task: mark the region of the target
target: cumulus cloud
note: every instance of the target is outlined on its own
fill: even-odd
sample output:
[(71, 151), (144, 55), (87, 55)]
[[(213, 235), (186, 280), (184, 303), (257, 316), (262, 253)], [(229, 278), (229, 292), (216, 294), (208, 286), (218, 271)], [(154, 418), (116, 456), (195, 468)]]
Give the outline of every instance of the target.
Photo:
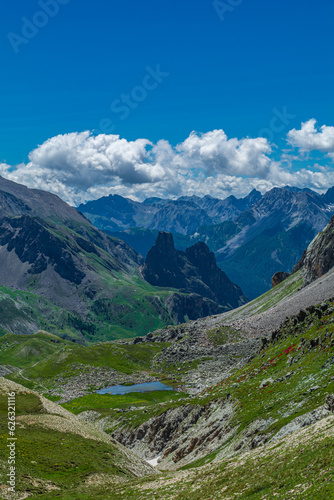
[[(132, 142), (115, 135), (100, 134), (94, 137), (89, 131), (55, 136), (40, 145), (29, 154), (29, 163), (14, 166), (0, 164), (0, 175), (31, 187), (51, 191), (73, 205), (110, 194), (117, 194), (139, 200), (152, 196), (175, 198), (182, 195), (210, 195), (222, 198), (229, 195), (244, 196), (254, 187), (263, 193), (275, 186), (293, 185), (323, 190), (334, 183), (333, 171), (328, 167), (304, 168), (295, 173), (283, 157), (281, 161), (274, 161), (271, 156), (272, 147), (266, 138), (228, 138), (223, 130), (214, 130), (203, 134), (192, 132), (186, 140), (174, 147), (167, 140), (161, 140), (154, 144), (143, 137)], [(313, 144), (327, 144), (325, 151), (329, 153), (331, 127), (322, 127), (319, 133), (315, 128), (315, 121), (310, 120), (298, 131), (294, 129), (288, 134), (289, 141), (301, 148), (311, 147), (311, 141), (306, 141), (305, 136), (313, 136)]]
[(223, 130), (215, 130), (199, 135), (193, 132), (190, 135), (184, 142), (178, 145), (176, 149), (189, 160), (193, 160), (200, 166), (204, 166), (208, 172), (214, 172), (233, 173), (237, 175), (246, 175), (252, 177), (257, 177), (266, 178), (270, 171), (270, 159), (271, 147), (266, 138), (261, 137), (254, 139), (247, 138), (239, 140), (235, 138), (228, 139)]
[(334, 160), (334, 127), (324, 125), (319, 128), (315, 126), (317, 123), (315, 119), (310, 119), (309, 121), (302, 123), (300, 130), (292, 129), (288, 134), (288, 141), (292, 146), (300, 148), (300, 150), (307, 152), (314, 151), (318, 151), (326, 153)]

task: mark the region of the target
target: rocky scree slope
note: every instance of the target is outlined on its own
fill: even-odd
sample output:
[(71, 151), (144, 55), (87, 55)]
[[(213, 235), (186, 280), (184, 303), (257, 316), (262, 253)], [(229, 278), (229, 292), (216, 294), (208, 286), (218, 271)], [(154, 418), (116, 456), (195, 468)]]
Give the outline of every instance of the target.
[[(334, 493), (332, 474), (334, 431), (334, 416), (329, 416), (308, 427), (295, 432), (277, 442), (268, 443), (244, 453), (210, 463), (204, 459), (193, 466), (186, 466), (176, 471), (168, 471), (155, 478), (148, 478), (138, 481), (131, 481), (124, 485), (105, 486), (102, 493), (102, 488), (90, 489), (90, 494), (98, 500), (103, 498), (118, 499), (135, 498), (139, 500), (152, 500), (157, 497), (171, 499), (211, 500), (215, 498), (223, 500), (230, 500), (234, 497), (258, 499), (263, 498), (277, 498), (281, 500), (289, 498), (301, 500), (320, 500), (332, 498)], [(87, 488), (80, 490), (81, 495), (87, 493)]]

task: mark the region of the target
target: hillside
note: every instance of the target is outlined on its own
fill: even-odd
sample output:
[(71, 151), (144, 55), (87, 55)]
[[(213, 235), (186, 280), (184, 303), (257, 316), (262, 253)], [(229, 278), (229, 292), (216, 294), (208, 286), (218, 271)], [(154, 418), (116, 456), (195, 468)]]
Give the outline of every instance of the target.
[[(242, 331), (216, 323), (218, 318), (206, 319), (158, 332), (140, 343), (106, 344), (90, 347), (58, 345), (69, 353), (65, 358), (55, 353), (32, 368), (25, 368), (18, 377), (29, 375), (40, 384), (42, 374), (47, 383), (52, 369), (55, 382), (62, 386), (59, 376), (74, 377), (68, 369), (75, 364), (82, 372), (84, 366), (112, 366), (119, 374), (150, 370), (161, 378), (167, 375), (177, 384), (188, 386), (191, 393), (154, 393), (154, 399), (148, 395), (102, 396), (87, 392), (84, 396), (73, 392), (69, 402), (62, 405), (80, 418), (79, 430), (88, 425), (92, 429), (103, 429), (109, 435), (147, 460), (159, 456), (158, 477), (126, 482), (120, 486), (108, 478), (112, 465), (107, 463), (98, 485), (81, 481), (71, 473), (56, 482), (50, 464), (43, 471), (48, 483), (39, 483), (39, 492), (48, 490), (40, 498), (54, 498), (58, 491), (51, 491), (54, 486), (62, 487), (62, 498), (132, 498), (153, 498), (152, 487), (167, 498), (198, 498), (193, 482), (195, 478), (201, 481), (200, 496), (206, 499), (224, 492), (219, 498), (226, 498), (224, 487), (234, 492), (247, 494), (249, 498), (257, 499), (276, 490), (282, 500), (294, 490), (294, 498), (317, 499), (329, 498), (334, 490), (332, 478), (334, 411), (334, 381), (332, 375), (334, 352), (333, 334), (334, 302), (330, 300), (318, 306), (306, 309), (305, 314), (293, 316), (263, 341), (254, 337), (254, 347), (251, 351), (251, 341)], [(130, 359), (117, 350), (132, 350), (132, 366), (121, 360)], [(212, 368), (219, 358), (226, 366), (225, 371)], [(198, 379), (206, 373), (204, 386), (198, 385)], [(243, 355), (240, 349), (247, 342), (248, 346)], [(203, 326), (208, 343), (203, 344)], [(30, 418), (29, 423), (40, 422), (36, 417)], [(114, 358), (108, 356), (109, 345)], [(73, 432), (67, 424), (63, 430)], [(233, 467), (234, 476), (227, 474)], [(211, 361), (206, 354), (211, 349)], [(190, 381), (196, 384), (192, 392)], [(95, 465), (95, 458), (91, 463), (91, 470)], [(69, 441), (75, 443), (71, 434)], [(25, 478), (22, 488), (28, 483)]]
[(90, 484), (98, 484), (100, 478), (110, 483), (122, 481), (155, 473), (153, 469), (145, 462), (113, 440), (107, 434), (93, 426), (80, 420), (71, 413), (34, 392), (18, 384), (1, 378), (0, 383), (0, 406), (1, 446), (4, 451), (8, 442), (6, 438), (8, 432), (7, 423), (7, 399), (9, 393), (15, 392), (16, 419), (17, 454), (16, 471), (17, 482), (16, 487), (16, 495), (7, 492), (5, 472), (7, 468), (7, 453), (2, 453), (0, 458), (1, 468), (1, 481), (0, 490), (1, 498), (7, 499), (18, 498), (23, 494), (30, 497), (38, 496), (43, 493), (55, 491), (57, 495), (71, 487), (78, 487)]

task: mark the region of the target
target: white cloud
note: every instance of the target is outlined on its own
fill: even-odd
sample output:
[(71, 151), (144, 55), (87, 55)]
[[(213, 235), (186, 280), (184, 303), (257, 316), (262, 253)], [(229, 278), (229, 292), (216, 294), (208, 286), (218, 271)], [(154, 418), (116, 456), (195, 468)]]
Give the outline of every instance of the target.
[(208, 172), (215, 172), (232, 173), (238, 175), (246, 175), (252, 177), (257, 177), (266, 178), (270, 170), (270, 159), (271, 147), (266, 138), (261, 137), (254, 139), (247, 138), (239, 140), (236, 138), (228, 139), (223, 130), (216, 130), (199, 135), (194, 132), (182, 143), (177, 146), (177, 151), (186, 156), (188, 160), (193, 161), (200, 166), (205, 167)]
[(301, 130), (292, 129), (288, 134), (288, 141), (292, 146), (300, 148), (301, 151), (318, 151), (326, 153), (334, 160), (334, 127), (324, 125), (319, 128), (316, 127), (316, 119), (310, 119), (310, 120), (301, 124)]
[[(334, 183), (333, 169), (326, 166), (307, 167), (295, 172), (290, 168), (289, 157), (283, 155), (281, 161), (274, 161), (271, 157), (271, 146), (266, 138), (228, 138), (223, 130), (216, 130), (202, 134), (192, 132), (186, 140), (174, 147), (167, 140), (161, 140), (154, 144), (143, 138), (131, 142), (116, 135), (101, 134), (94, 137), (89, 131), (55, 136), (43, 143), (29, 154), (29, 162), (12, 167), (5, 164), (0, 164), (0, 175), (31, 187), (51, 191), (73, 205), (110, 194), (117, 194), (139, 200), (152, 196), (175, 198), (182, 195), (210, 195), (222, 198), (230, 195), (245, 196), (253, 187), (264, 192), (276, 186), (292, 185), (302, 187), (308, 187), (321, 191)], [(289, 140), (298, 142), (301, 149), (302, 137), (306, 138), (305, 126), (310, 137), (315, 134), (310, 130), (315, 128), (315, 121), (303, 123), (301, 131), (292, 130), (289, 134)], [(330, 132), (333, 127), (322, 127), (321, 132), (315, 132), (317, 144), (327, 144), (327, 153), (330, 142)], [(310, 141), (304, 143), (304, 150)]]

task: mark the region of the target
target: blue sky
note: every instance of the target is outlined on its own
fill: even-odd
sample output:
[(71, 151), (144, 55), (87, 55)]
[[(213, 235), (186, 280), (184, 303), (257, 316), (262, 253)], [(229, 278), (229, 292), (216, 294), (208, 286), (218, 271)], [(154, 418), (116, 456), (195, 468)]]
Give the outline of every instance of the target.
[[(163, 138), (172, 146), (182, 143), (193, 130), (203, 134), (221, 128), (229, 138), (256, 138), (261, 135), (279, 147), (272, 150), (272, 159), (279, 161), (282, 148), (286, 148), (286, 136), (290, 129), (301, 129), (301, 123), (315, 118), (317, 126), (333, 126), (333, 93), (334, 83), (333, 32), (334, 4), (331, 0), (315, 1), (259, 0), (230, 0), (220, 2), (220, 16), (213, 1), (203, 0), (158, 2), (151, 0), (96, 0), (46, 0), (34, 1), (10, 0), (0, 20), (0, 43), (2, 58), (2, 75), (0, 81), (1, 112), (0, 117), (1, 138), (0, 161), (10, 165), (28, 161), (28, 154), (52, 136), (89, 131), (118, 134), (130, 142), (143, 137), (154, 144)], [(309, 150), (307, 158), (321, 163), (325, 151)], [(120, 113), (120, 101), (133, 92), (136, 98)], [(147, 76), (158, 67), (164, 75), (155, 81)], [(297, 159), (292, 168), (296, 170), (307, 166), (304, 157)], [(39, 15), (44, 10), (54, 8), (57, 13)], [(288, 117), (279, 123), (274, 117), (282, 114)], [(143, 90), (143, 81), (150, 82), (150, 89)], [(224, 2), (228, 10), (222, 14)]]

